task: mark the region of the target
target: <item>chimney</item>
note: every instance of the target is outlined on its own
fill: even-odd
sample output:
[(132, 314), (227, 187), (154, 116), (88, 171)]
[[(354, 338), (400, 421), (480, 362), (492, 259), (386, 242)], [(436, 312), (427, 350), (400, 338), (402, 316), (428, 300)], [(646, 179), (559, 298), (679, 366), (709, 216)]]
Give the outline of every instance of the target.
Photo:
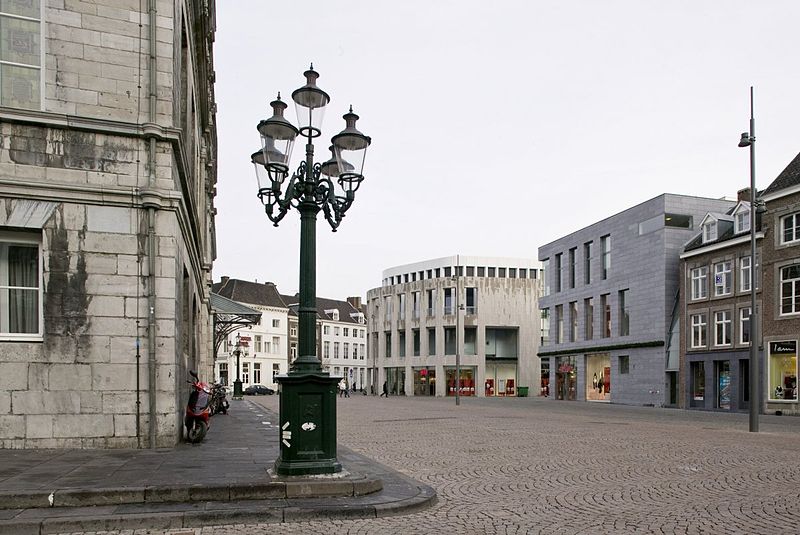
[(362, 311), (361, 298), (360, 296), (352, 296), (354, 297), (349, 297), (347, 298), (347, 302), (357, 310)]
[(226, 285), (229, 280), (229, 276), (222, 276), (221, 279), (221, 285), (224, 287)]
[(742, 189), (738, 190), (737, 195), (737, 201), (741, 201), (750, 202), (750, 187), (747, 187)]

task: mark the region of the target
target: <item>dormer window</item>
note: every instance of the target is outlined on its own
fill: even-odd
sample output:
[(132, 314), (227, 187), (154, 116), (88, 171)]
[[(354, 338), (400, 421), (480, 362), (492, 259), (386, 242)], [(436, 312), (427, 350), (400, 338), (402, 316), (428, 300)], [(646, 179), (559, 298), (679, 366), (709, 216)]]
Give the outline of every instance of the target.
[(703, 224), (703, 243), (711, 242), (717, 239), (717, 220), (711, 219)]
[(327, 309), (324, 311), (332, 320), (337, 321), (339, 320), (339, 310), (337, 309)]
[(751, 214), (749, 204), (742, 202), (740, 203), (733, 212), (734, 222), (734, 233), (739, 234), (750, 230), (750, 216)]

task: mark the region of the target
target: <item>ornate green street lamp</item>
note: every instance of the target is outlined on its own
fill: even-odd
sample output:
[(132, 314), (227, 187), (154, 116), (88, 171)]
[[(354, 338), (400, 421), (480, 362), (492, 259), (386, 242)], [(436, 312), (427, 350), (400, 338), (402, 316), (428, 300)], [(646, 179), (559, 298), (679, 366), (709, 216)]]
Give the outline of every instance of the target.
[(242, 385), (242, 381), (240, 379), (240, 366), (241, 346), (240, 335), (238, 332), (236, 336), (236, 341), (235, 348), (233, 353), (236, 358), (236, 381), (235, 379), (234, 384), (233, 399), (242, 399), (243, 395)]
[[(325, 107), (330, 101), (329, 95), (315, 84), (319, 76), (312, 66), (304, 73), (306, 84), (292, 93), (300, 128), (295, 128), (283, 115), (286, 105), (279, 97), (271, 103), (273, 116), (257, 124), (263, 146), (251, 156), (258, 182), (258, 196), (264, 205), (267, 215), (276, 227), (291, 207), (297, 209), (301, 218), (300, 254), (298, 356), (291, 365), (287, 374), (276, 377), (279, 387), (280, 454), (274, 466), (278, 475), (306, 475), (332, 473), (342, 471), (336, 456), (336, 385), (340, 379), (323, 371), (320, 359), (316, 354), (316, 219), (320, 209), (335, 233), (355, 198), (355, 194), (363, 179), (363, 167), (366, 151), (372, 140), (356, 129), (357, 115), (350, 111), (344, 115), (347, 127), (332, 138), (332, 158), (324, 163), (314, 163), (313, 138), (320, 136)], [(306, 137), (306, 156), (286, 185), (292, 147), (297, 135)], [(336, 193), (334, 181), (341, 187), (341, 194)]]

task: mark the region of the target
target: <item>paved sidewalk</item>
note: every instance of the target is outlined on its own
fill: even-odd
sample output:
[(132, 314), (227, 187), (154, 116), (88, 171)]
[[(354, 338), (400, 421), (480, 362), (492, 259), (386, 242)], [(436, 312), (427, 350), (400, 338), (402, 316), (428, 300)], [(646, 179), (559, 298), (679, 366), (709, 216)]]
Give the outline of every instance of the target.
[(229, 414), (214, 416), (206, 439), (198, 445), (182, 444), (173, 449), (141, 450), (0, 450), (0, 533), (27, 534), (150, 528), (163, 529), (238, 523), (263, 523), (318, 519), (351, 518), (373, 518), (423, 508), (435, 501), (435, 492), (429, 487), (343, 447), (338, 446), (338, 458), (347, 474), (336, 477), (312, 478), (275, 478), (268, 473), (279, 453), (277, 415), (273, 411), (247, 399), (242, 401), (232, 400)]

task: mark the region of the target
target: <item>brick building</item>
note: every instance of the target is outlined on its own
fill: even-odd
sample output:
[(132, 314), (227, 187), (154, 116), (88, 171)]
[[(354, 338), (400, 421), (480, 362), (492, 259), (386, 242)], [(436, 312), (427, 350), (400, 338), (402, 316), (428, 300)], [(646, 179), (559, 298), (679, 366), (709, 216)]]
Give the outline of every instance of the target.
[[(681, 255), (680, 304), (682, 323), (680, 331), (680, 392), (678, 400), (679, 407), (712, 410), (745, 411), (750, 407), (749, 366), (751, 335), (751, 288), (754, 265), (751, 260), (750, 205), (750, 188), (739, 191), (737, 205), (724, 212), (708, 212), (698, 227), (699, 232), (686, 244)], [(757, 225), (757, 249), (755, 267), (755, 280), (758, 300), (760, 295), (760, 273), (758, 260), (763, 234)]]
[(798, 344), (800, 340), (800, 153), (789, 164), (765, 190), (762, 195), (766, 208), (763, 218), (765, 229), (765, 237), (763, 245), (763, 339), (765, 359), (763, 388), (765, 401), (764, 410), (768, 413), (779, 411), (785, 414), (799, 414), (797, 385), (798, 369)]
[(215, 253), (214, 206), (216, 175), (216, 137), (213, 77), (214, 2), (95, 0), (10, 0), (0, 3), (0, 335), (0, 446), (10, 448), (171, 446), (181, 438), (188, 369), (198, 369), (205, 378), (211, 375), (210, 276)]

